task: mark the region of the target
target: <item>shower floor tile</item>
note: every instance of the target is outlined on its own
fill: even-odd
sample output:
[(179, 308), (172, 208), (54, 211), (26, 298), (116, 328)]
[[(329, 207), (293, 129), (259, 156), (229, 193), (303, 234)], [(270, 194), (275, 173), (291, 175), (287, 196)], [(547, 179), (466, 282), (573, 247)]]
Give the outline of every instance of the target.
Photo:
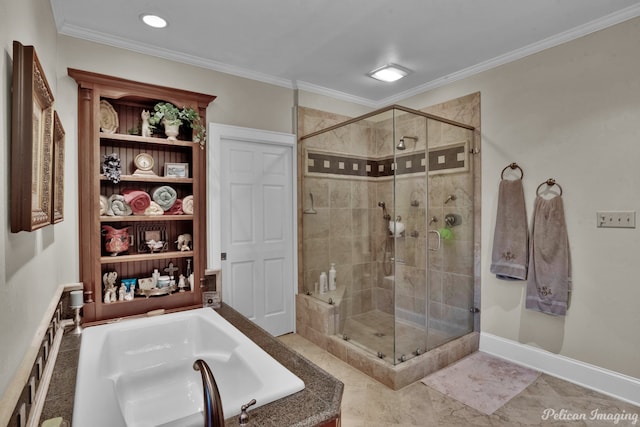
[(394, 318), (391, 314), (378, 310), (372, 310), (361, 314), (353, 316), (346, 320), (343, 335), (347, 335), (352, 343), (375, 354), (382, 353), (387, 358), (392, 358), (394, 354), (394, 328), (397, 328), (396, 339), (396, 353), (398, 357), (403, 354), (409, 357), (418, 349), (422, 352), (436, 347), (454, 338), (434, 329), (421, 327), (399, 320), (394, 322)]

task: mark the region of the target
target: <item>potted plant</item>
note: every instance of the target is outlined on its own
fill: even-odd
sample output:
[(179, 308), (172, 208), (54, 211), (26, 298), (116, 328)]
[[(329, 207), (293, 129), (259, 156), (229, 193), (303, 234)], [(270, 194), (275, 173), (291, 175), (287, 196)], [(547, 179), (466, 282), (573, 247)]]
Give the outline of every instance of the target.
[(187, 122), (193, 130), (193, 141), (199, 143), (203, 149), (206, 139), (205, 128), (197, 111), (190, 107), (184, 107), (180, 109), (174, 105), (168, 102), (159, 102), (154, 107), (153, 112), (149, 118), (149, 123), (152, 129), (161, 122), (165, 128), (165, 132), (169, 140), (175, 140), (178, 133), (179, 126), (183, 124), (183, 122)]

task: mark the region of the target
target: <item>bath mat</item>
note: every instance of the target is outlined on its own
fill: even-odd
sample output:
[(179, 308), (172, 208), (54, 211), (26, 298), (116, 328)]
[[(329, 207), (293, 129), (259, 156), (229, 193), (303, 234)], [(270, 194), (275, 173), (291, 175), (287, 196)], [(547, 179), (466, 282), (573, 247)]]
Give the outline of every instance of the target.
[(439, 371), (433, 373), (421, 380), (424, 384), (489, 416), (535, 381), (540, 374), (539, 372), (482, 352), (476, 352)]

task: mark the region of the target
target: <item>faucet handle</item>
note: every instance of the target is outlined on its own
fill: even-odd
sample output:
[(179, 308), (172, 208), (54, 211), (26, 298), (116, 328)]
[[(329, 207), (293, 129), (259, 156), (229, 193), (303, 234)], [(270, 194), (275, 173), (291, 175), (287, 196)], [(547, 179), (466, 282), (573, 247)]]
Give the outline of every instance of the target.
[(244, 426), (248, 424), (249, 420), (249, 416), (247, 412), (247, 409), (251, 406), (255, 404), (256, 404), (256, 400), (252, 399), (251, 401), (241, 406), (241, 413), (239, 417), (239, 424), (240, 426)]

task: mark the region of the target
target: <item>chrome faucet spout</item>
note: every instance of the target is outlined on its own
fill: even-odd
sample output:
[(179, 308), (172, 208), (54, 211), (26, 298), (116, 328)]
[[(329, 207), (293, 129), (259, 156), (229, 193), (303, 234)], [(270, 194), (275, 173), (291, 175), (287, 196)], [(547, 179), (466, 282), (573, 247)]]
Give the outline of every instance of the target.
[(203, 410), (204, 416), (204, 427), (224, 427), (224, 418), (222, 405), (219, 391), (216, 382), (210, 369), (207, 363), (201, 359), (197, 359), (193, 365), (193, 370), (200, 371), (203, 384), (203, 388), (204, 406)]

